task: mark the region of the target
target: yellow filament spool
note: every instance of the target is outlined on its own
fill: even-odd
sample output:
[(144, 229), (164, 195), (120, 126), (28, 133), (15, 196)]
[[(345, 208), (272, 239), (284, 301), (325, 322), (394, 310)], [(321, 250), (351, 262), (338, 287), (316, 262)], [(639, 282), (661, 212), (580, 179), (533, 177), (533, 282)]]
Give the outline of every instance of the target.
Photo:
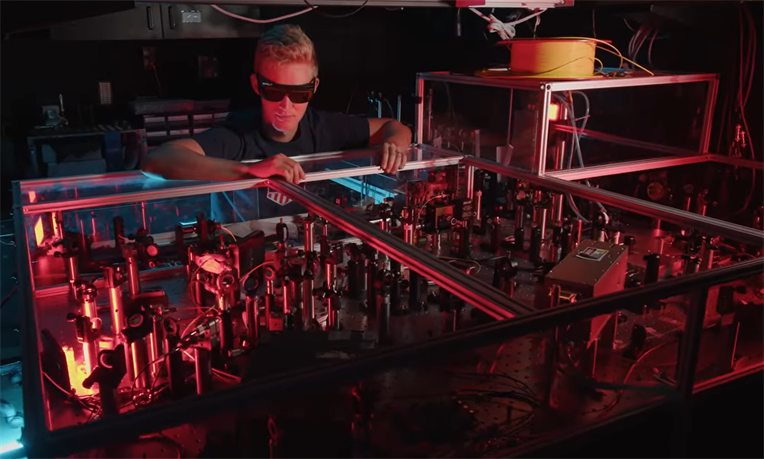
[(583, 78), (592, 77), (595, 72), (595, 52), (597, 48), (597, 43), (593, 41), (584, 39), (568, 39), (554, 38), (552, 39), (516, 39), (499, 43), (509, 47), (511, 52), (509, 71), (510, 76), (554, 78)]

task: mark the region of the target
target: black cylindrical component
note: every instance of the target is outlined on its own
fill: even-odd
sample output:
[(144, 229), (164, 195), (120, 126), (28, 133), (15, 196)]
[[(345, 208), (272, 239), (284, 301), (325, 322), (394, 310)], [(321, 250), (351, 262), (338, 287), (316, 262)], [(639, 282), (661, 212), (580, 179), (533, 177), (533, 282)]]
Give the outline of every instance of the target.
[(360, 273), (358, 268), (360, 264), (353, 260), (349, 260), (347, 264), (347, 292), (349, 296), (353, 297), (357, 297), (360, 293), (360, 280), (359, 275)]
[(117, 400), (117, 393), (116, 389), (104, 383), (99, 383), (99, 399), (104, 417), (111, 417), (119, 414), (119, 406)]
[(390, 309), (396, 311), (401, 310), (401, 289), (399, 275), (396, 271), (391, 278), (390, 289)]
[(182, 225), (176, 225), (174, 230), (175, 236), (175, 245), (177, 253), (179, 259), (182, 263), (187, 265), (189, 263), (188, 254), (188, 250), (185, 245), (184, 235), (184, 231)]
[(495, 260), (494, 265), (494, 269), (492, 281), (492, 286), (500, 290), (502, 284), (503, 278), (502, 268), (503, 266), (503, 260), (504, 259), (500, 258)]
[(524, 252), (524, 238), (525, 240), (524, 232), (524, 228), (519, 226), (515, 228), (514, 235), (514, 245), (513, 249), (517, 252)]
[(245, 306), (245, 311), (247, 326), (246, 336), (250, 345), (255, 345), (259, 337), (259, 314), (257, 302), (257, 298), (255, 295), (255, 291), (248, 291), (246, 295)]
[(270, 319), (272, 316), (272, 314), (275, 310), (275, 299), (273, 293), (266, 292), (264, 299), (265, 313), (265, 327), (270, 329)]
[(197, 395), (201, 395), (210, 391), (212, 384), (212, 380), (211, 351), (201, 347), (194, 347), (195, 373)]
[[(169, 353), (165, 361), (165, 368), (167, 376), (167, 382), (171, 393), (176, 396), (182, 396), (185, 388), (182, 367), (182, 355), (180, 351), (168, 351)], [(174, 350), (180, 341), (177, 335), (167, 335), (165, 338), (165, 348), (169, 350)]]
[(531, 232), (531, 236), (529, 254), (529, 259), (534, 263), (539, 263), (541, 260), (540, 254), (542, 242), (542, 233), (540, 227), (534, 227)]
[(113, 227), (114, 239), (115, 247), (119, 249), (123, 245), (124, 239), (124, 222), (122, 216), (118, 216), (113, 218)]
[(286, 224), (285, 224), (282, 219), (276, 226), (276, 231), (277, 239), (279, 243), (286, 243), (288, 239), (288, 228)]
[(314, 285), (314, 274), (312, 271), (306, 270), (304, 275), (303, 284), (303, 297), (301, 315), (304, 330), (310, 329), (313, 325), (316, 316), (315, 299), (313, 295)]
[(454, 238), (454, 245), (451, 253), (456, 257), (461, 258), (469, 258), (469, 230), (471, 226), (469, 223), (464, 225), (458, 225), (453, 227), (452, 234)]
[(419, 274), (409, 269), (409, 289), (408, 306), (410, 310), (415, 311), (419, 309), (420, 305), (422, 280)]
[(629, 251), (629, 254), (633, 253), (634, 247), (636, 243), (636, 240), (634, 236), (630, 235), (624, 235), (623, 240), (623, 245), (627, 246)]
[(645, 256), (644, 259), (646, 262), (645, 273), (643, 283), (646, 284), (657, 282), (659, 277), (660, 263), (660, 254), (653, 253)]
[(204, 214), (202, 213), (197, 216), (197, 233), (201, 242), (207, 242), (209, 239), (209, 231), (208, 222), (205, 218)]
[(560, 260), (564, 259), (571, 251), (574, 243), (574, 236), (571, 230), (568, 226), (564, 226), (561, 231), (560, 236)]
[(388, 343), (390, 339), (390, 316), (391, 306), (389, 302), (385, 301), (385, 298), (380, 294), (377, 300), (377, 310), (376, 312), (378, 328), (378, 339), (380, 343)]
[(493, 218), (491, 226), (491, 247), (493, 251), (497, 254), (501, 252), (501, 219), (498, 215)]
[(377, 290), (378, 286), (376, 281), (378, 270), (378, 265), (376, 259), (372, 258), (367, 258), (366, 285), (368, 312), (373, 315), (376, 314), (376, 308), (375, 304), (377, 300)]
[(220, 348), (224, 356), (230, 350), (234, 349), (234, 342), (233, 323), (230, 308), (220, 312)]
[(701, 263), (702, 261), (700, 257), (685, 257), (685, 268), (684, 273), (685, 275), (692, 274), (699, 272)]
[(340, 330), (339, 311), (339, 300), (331, 295), (326, 299), (327, 314), (328, 313), (327, 319), (327, 323), (326, 330)]

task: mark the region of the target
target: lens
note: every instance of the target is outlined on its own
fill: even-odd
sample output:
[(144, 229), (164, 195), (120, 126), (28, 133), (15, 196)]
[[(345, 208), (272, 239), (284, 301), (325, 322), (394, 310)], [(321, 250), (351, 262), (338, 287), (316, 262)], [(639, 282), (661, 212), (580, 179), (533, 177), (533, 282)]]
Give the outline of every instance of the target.
[(293, 103), (300, 104), (306, 103), (310, 101), (313, 95), (313, 91), (289, 91), (288, 95), (290, 99)]
[(287, 93), (286, 91), (273, 87), (261, 87), (261, 94), (264, 99), (271, 102), (280, 102), (284, 97)]

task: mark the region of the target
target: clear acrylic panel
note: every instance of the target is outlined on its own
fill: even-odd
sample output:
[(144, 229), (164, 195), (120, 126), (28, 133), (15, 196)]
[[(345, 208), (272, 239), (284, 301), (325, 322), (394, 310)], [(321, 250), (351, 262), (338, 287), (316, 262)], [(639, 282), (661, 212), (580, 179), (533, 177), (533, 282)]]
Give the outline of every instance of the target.
[[(698, 362), (695, 373), (695, 389), (702, 389), (753, 371), (759, 371), (764, 362), (764, 276), (757, 275), (709, 288), (705, 314), (704, 326), (698, 351)], [(733, 263), (737, 260), (748, 259), (745, 255), (739, 254), (728, 261), (729, 255), (722, 255), (719, 261), (725, 264)]]
[[(629, 333), (620, 333), (631, 325), (621, 319), (623, 311), (615, 311), (610, 318), (620, 322), (616, 345), (586, 345), (591, 319), (540, 327), (538, 332), (497, 340), (494, 344), (479, 346), (466, 345), (457, 351), (427, 353), (403, 366), (392, 359), (353, 378), (315, 382), (308, 378), (299, 383), (291, 381), (289, 388), (242, 399), (242, 403), (186, 424), (178, 417), (173, 426), (123, 446), (113, 445), (86, 454), (109, 457), (117, 452), (156, 457), (198, 456), (243, 457), (477, 457), (514, 455), (536, 442), (555, 439), (617, 416), (674, 399), (676, 393), (668, 381), (657, 377), (645, 354), (654, 362), (678, 358), (673, 334), (649, 336), (643, 353), (631, 350)], [(242, 374), (242, 382), (266, 381), (282, 371), (323, 368), (370, 357), (375, 350), (348, 349), (297, 359), (262, 360), (276, 343), (263, 345), (249, 360), (258, 363), (258, 373)], [(412, 342), (427, 340), (428, 331), (440, 327), (428, 324), (427, 316), (421, 316), (406, 330)], [(158, 398), (151, 406), (169, 403)], [(226, 385), (222, 379), (215, 379), (214, 385)], [(160, 382), (156, 390), (167, 390)]]

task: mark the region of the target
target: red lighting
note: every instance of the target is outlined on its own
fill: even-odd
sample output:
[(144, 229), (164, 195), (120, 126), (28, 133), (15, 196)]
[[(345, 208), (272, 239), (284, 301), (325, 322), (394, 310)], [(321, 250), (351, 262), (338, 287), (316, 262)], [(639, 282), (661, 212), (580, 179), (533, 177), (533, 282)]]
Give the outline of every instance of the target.
[(558, 121), (560, 116), (560, 108), (559, 104), (555, 103), (550, 103), (549, 108), (549, 121)]
[(38, 218), (34, 226), (34, 229), (36, 245), (39, 247), (42, 243), (44, 239), (44, 231), (43, 226), (42, 217), (38, 217)]
[(36, 201), (36, 192), (34, 191), (30, 191), (28, 196), (29, 196), (30, 203), (35, 203)]

